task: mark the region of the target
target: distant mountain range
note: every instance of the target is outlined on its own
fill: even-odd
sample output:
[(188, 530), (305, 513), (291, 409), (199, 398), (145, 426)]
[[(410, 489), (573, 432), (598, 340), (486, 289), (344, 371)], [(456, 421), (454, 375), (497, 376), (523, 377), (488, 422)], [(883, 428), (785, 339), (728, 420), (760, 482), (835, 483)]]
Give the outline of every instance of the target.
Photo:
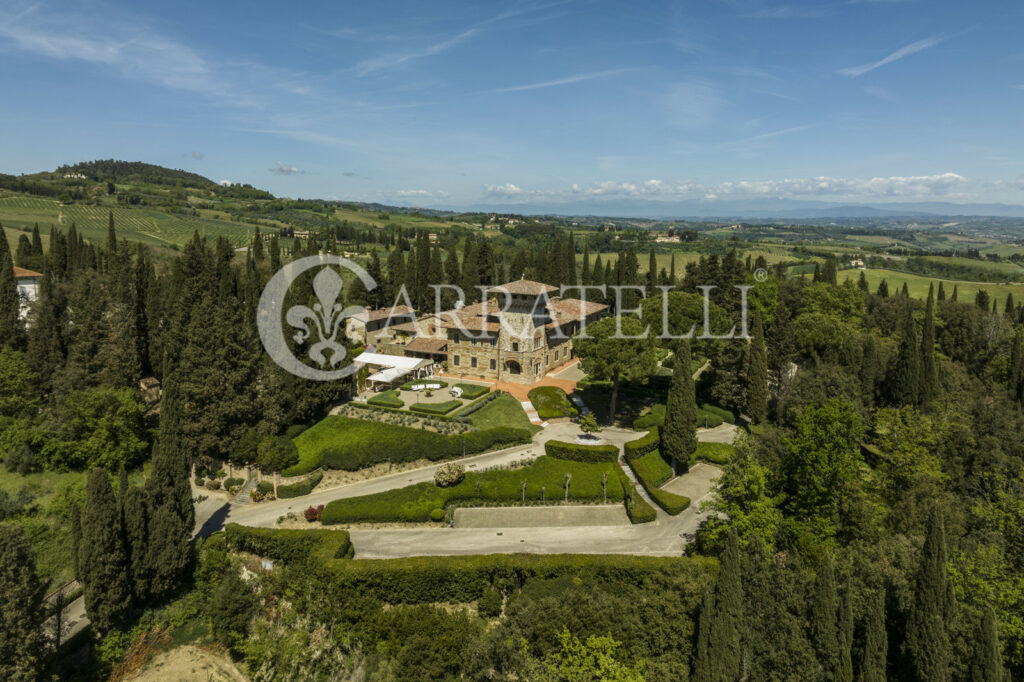
[(993, 203), (903, 202), (860, 204), (789, 199), (661, 201), (621, 199), (559, 202), (536, 202), (509, 204), (478, 204), (466, 207), (465, 210), (528, 214), (587, 215), (665, 219), (709, 218), (774, 220), (789, 219), (805, 220), (810, 219), (888, 218), (995, 217), (1024, 218), (1024, 206)]

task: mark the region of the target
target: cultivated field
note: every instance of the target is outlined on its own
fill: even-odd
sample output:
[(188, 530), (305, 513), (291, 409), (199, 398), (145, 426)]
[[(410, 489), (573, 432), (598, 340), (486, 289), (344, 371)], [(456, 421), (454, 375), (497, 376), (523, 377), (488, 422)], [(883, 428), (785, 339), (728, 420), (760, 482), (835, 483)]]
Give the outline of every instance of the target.
[[(952, 294), (955, 285), (958, 290), (958, 298), (961, 302), (972, 301), (979, 290), (984, 289), (996, 301), (998, 309), (1002, 310), (1008, 293), (1012, 293), (1016, 302), (1024, 300), (1024, 285), (1010, 284), (994, 284), (940, 279), (882, 269), (868, 269), (864, 271), (871, 291), (874, 292), (882, 279), (886, 279), (890, 295), (900, 291), (904, 283), (907, 283), (909, 293), (912, 297), (922, 299), (927, 297), (929, 284), (934, 284), (936, 289), (942, 281), (947, 298)], [(841, 270), (838, 278), (840, 282), (848, 277), (851, 281), (856, 282), (860, 272), (856, 270)]]

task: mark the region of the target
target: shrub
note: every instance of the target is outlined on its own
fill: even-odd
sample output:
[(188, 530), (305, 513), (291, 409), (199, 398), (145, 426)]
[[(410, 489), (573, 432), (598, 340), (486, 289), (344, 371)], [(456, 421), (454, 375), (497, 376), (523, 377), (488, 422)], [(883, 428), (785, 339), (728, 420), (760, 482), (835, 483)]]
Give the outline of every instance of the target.
[(545, 443), (545, 454), (561, 460), (591, 463), (610, 462), (617, 462), (620, 454), (617, 446), (608, 444), (602, 445), (587, 445), (576, 443), (550, 440)]
[(277, 495), (279, 499), (285, 499), (303, 496), (309, 494), (319, 483), (323, 477), (323, 473), (318, 471), (314, 473), (307, 479), (290, 485), (279, 485), (277, 489)]
[(290, 439), (294, 439), (310, 427), (306, 424), (295, 424), (288, 427), (285, 431), (284, 436)]
[(636, 524), (652, 522), (656, 520), (657, 516), (656, 510), (649, 504), (643, 498), (636, 489), (634, 484), (632, 487), (632, 495), (626, 497), (625, 504), (627, 515), (629, 516), (631, 523)]
[(430, 513), (430, 517), (431, 521), (438, 522), (442, 521), (445, 516), (445, 510), (441, 508), (434, 508)]
[(631, 467), (640, 483), (651, 498), (670, 515), (677, 515), (688, 507), (690, 503), (689, 498), (664, 491), (658, 487), (670, 478), (672, 474), (671, 468), (662, 458), (658, 450), (650, 450), (644, 455), (631, 458), (627, 456), (627, 464)]
[(696, 426), (699, 428), (713, 428), (719, 426), (723, 423), (723, 419), (716, 414), (698, 408), (696, 418)]
[(481, 452), (495, 446), (502, 446), (530, 442), (532, 435), (528, 429), (501, 427), (450, 435), (372, 421), (350, 418), (336, 415), (328, 417), (301, 435), (296, 441), (300, 454), (300, 463), (283, 473), (289, 475), (306, 473), (321, 465), (332, 469), (357, 470), (383, 461), (407, 462), (425, 458), (435, 461)]
[(391, 390), (379, 394), (372, 397), (367, 400), (367, 404), (380, 407), (395, 408), (402, 408), (405, 403), (401, 400), (399, 391), (395, 390)]
[(203, 487), (205, 483), (205, 479), (201, 476), (197, 476), (194, 480), (196, 488), (197, 487)]
[(205, 483), (205, 487), (210, 490), (218, 490), (221, 486), (221, 482), (215, 479), (211, 479)]
[(257, 452), (256, 463), (260, 470), (265, 473), (281, 471), (296, 464), (298, 460), (298, 451), (292, 439), (283, 436), (278, 438), (268, 438), (260, 443)]
[(650, 412), (637, 418), (633, 423), (633, 429), (640, 431), (646, 431), (656, 427), (660, 428), (664, 424), (666, 405), (661, 403), (651, 406)]
[(660, 438), (658, 429), (654, 429), (638, 439), (625, 443), (623, 447), (625, 457), (628, 462), (639, 457), (643, 456), (659, 447)]
[(477, 603), (478, 612), (481, 617), (488, 618), (494, 618), (500, 616), (502, 612), (502, 598), (496, 589), (492, 588), (484, 591)]
[(229, 489), (234, 488), (240, 486), (245, 483), (245, 480), (240, 478), (228, 478), (223, 481), (223, 485), (225, 489)]
[(435, 484), (440, 487), (448, 487), (459, 484), (465, 477), (465, 468), (461, 465), (453, 463), (449, 463), (443, 465), (436, 470), (434, 476)]
[(265, 495), (274, 492), (274, 486), (272, 482), (268, 481), (261, 481), (256, 484), (256, 489), (260, 494)]
[(725, 465), (730, 461), (735, 452), (734, 445), (723, 443), (698, 442), (696, 453), (696, 459), (720, 465)]
[(471, 400), (478, 398), (490, 392), (490, 387), (476, 384), (459, 383), (454, 386), (462, 390), (462, 397), (466, 399)]
[(226, 528), (226, 539), (229, 546), (236, 551), (248, 552), (263, 557), (299, 565), (315, 560), (339, 559), (350, 556), (351, 546), (348, 531), (319, 529), (315, 530), (270, 529), (241, 526), (237, 524), (228, 524)]
[(412, 404), (409, 408), (410, 411), (418, 414), (435, 415), (443, 415), (449, 413), (462, 404), (461, 400), (455, 399), (439, 403), (420, 403)]
[(675, 494), (656, 488), (647, 491), (648, 493), (656, 503), (664, 509), (669, 514), (674, 516), (677, 515), (689, 507), (691, 500), (687, 497)]
[(578, 410), (571, 402), (563, 389), (553, 386), (542, 386), (533, 389), (528, 393), (528, 397), (536, 409), (541, 419), (549, 419), (574, 416), (578, 414)]
[(324, 509), (324, 505), (319, 505), (317, 506), (311, 506), (306, 509), (304, 513), (305, 519), (309, 522), (314, 522), (319, 521), (322, 513)]

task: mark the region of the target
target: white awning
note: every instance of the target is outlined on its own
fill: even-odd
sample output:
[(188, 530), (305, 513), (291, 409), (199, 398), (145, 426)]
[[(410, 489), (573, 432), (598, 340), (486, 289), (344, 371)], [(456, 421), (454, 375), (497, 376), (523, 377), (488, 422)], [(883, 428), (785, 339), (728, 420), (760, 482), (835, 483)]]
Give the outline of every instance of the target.
[(382, 383), (390, 383), (411, 372), (413, 370), (395, 367), (391, 367), (372, 375), (367, 378), (367, 381)]
[(363, 352), (352, 361), (358, 366), (370, 365), (388, 368), (400, 368), (407, 371), (411, 371), (431, 364), (431, 360), (413, 357), (393, 355), (381, 353)]

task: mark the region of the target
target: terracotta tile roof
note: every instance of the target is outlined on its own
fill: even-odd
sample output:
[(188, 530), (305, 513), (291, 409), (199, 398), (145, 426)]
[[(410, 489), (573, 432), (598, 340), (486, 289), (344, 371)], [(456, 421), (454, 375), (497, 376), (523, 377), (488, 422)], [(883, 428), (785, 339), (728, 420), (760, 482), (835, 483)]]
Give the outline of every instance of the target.
[(41, 278), (43, 274), (15, 266), (13, 268), (15, 278)]
[(538, 296), (553, 291), (557, 291), (557, 287), (529, 280), (521, 279), (516, 281), (489, 288), (487, 292), (506, 293), (528, 295), (534, 295)]
[(607, 309), (607, 305), (602, 304), (591, 301), (585, 301), (573, 298), (571, 299), (552, 299), (550, 306), (555, 316), (560, 319), (566, 318), (571, 319), (578, 319), (589, 316)]
[(365, 322), (374, 321), (391, 317), (404, 317), (410, 315), (414, 315), (414, 310), (408, 306), (403, 305), (385, 309), (367, 310), (352, 317)]
[(426, 337), (418, 337), (413, 339), (403, 347), (408, 351), (430, 353), (440, 353), (445, 351), (447, 344), (447, 339), (441, 339)]

